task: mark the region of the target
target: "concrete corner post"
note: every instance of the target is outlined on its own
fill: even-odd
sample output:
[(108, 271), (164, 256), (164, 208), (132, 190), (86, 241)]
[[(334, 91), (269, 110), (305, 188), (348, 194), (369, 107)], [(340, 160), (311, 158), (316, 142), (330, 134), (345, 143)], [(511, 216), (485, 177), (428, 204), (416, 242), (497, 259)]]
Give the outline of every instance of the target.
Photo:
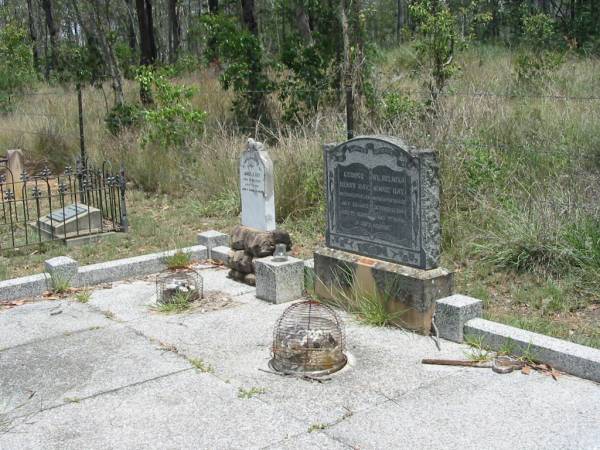
[(63, 256), (52, 258), (45, 261), (45, 270), (50, 276), (51, 280), (59, 280), (67, 282), (73, 286), (77, 284), (77, 277), (79, 266), (77, 261), (69, 257)]
[(462, 343), (464, 338), (464, 325), (470, 320), (482, 316), (482, 304), (481, 300), (458, 294), (450, 296), (440, 299), (436, 301), (435, 322), (438, 329), (440, 337), (455, 342)]
[(197, 234), (198, 244), (206, 247), (208, 251), (208, 258), (212, 260), (212, 249), (217, 247), (226, 246), (229, 244), (229, 237), (228, 235), (215, 230), (209, 230)]

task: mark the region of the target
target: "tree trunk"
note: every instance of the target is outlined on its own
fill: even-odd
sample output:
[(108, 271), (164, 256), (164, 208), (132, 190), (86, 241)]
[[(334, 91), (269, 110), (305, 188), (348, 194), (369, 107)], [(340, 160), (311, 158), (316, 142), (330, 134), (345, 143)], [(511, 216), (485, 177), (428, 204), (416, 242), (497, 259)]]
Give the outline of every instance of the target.
[(34, 19), (33, 13), (33, 9), (32, 0), (27, 0), (28, 18), (29, 32), (32, 43), (33, 60), (36, 71), (40, 71), (39, 62), (39, 52), (37, 40), (37, 36)]
[[(220, 65), (219, 64), (219, 60), (218, 43), (214, 36), (210, 36), (207, 43), (208, 49), (208, 54), (211, 59), (211, 63), (216, 66)], [(214, 15), (218, 14), (219, 8), (219, 4), (218, 0), (209, 0), (208, 7), (209, 5), (209, 14)]]
[[(155, 63), (157, 55), (154, 32), (152, 13), (152, 6), (150, 0), (136, 0), (136, 8), (137, 12), (140, 38), (140, 64), (144, 66), (150, 66)], [(144, 83), (140, 83), (140, 100), (145, 105), (149, 105), (153, 103), (151, 93)]]
[(255, 15), (255, 5), (254, 0), (241, 0), (243, 17), (243, 22), (247, 30), (250, 31), (253, 35), (258, 36), (258, 28)]
[(94, 41), (99, 43), (100, 49), (112, 80), (112, 86), (115, 97), (115, 104), (120, 105), (124, 103), (124, 99), (122, 73), (120, 68), (119, 63), (111, 43), (106, 37), (107, 31), (103, 24), (100, 11), (101, 7), (98, 0), (94, 0), (90, 3), (93, 8), (93, 18), (86, 23), (83, 19), (78, 6), (78, 0), (72, 0), (71, 3), (75, 12), (78, 21), (85, 34), (89, 37), (93, 37)]
[(179, 51), (180, 43), (181, 29), (179, 21), (178, 8), (178, 0), (168, 0), (169, 31), (169, 61), (172, 65), (177, 59), (177, 55)]
[(310, 20), (306, 12), (304, 5), (302, 1), (297, 1), (295, 11), (296, 26), (300, 35), (303, 39), (305, 44), (312, 45), (313, 43), (313, 39), (311, 30), (310, 25)]
[(50, 43), (50, 56), (46, 63), (46, 71), (45, 75), (46, 79), (49, 79), (50, 73), (53, 71), (57, 64), (57, 35), (58, 33), (54, 21), (53, 13), (52, 0), (41, 0), (45, 15), (46, 25), (48, 32)]
[(402, 0), (397, 0), (397, 10), (396, 31), (396, 38), (397, 42), (401, 42), (401, 32), (402, 28), (404, 25), (403, 2)]
[(140, 48), (141, 52), (140, 57), (140, 65), (151, 65), (155, 63), (157, 57), (157, 53), (154, 34), (151, 0), (136, 0), (136, 7), (140, 38)]
[(125, 0), (127, 11), (128, 20), (127, 21), (127, 26), (128, 44), (131, 51), (135, 53), (137, 49), (137, 39), (135, 29), (135, 21), (133, 15), (133, 0)]
[(354, 137), (354, 119), (353, 115), (354, 107), (354, 101), (352, 81), (352, 64), (350, 52), (350, 30), (348, 16), (348, 3), (353, 0), (341, 0), (340, 5), (340, 13), (343, 47), (343, 87), (346, 97), (346, 104), (347, 138), (350, 139)]
[[(259, 121), (266, 103), (264, 93), (259, 90), (259, 82), (262, 70), (260, 61), (261, 55), (259, 50), (258, 54), (255, 53), (250, 55), (250, 72), (248, 82), (248, 98), (250, 103), (249, 108), (250, 119), (255, 122)], [(254, 0), (241, 0), (242, 6), (242, 17), (245, 28), (258, 40), (258, 26), (255, 15), (255, 5)]]

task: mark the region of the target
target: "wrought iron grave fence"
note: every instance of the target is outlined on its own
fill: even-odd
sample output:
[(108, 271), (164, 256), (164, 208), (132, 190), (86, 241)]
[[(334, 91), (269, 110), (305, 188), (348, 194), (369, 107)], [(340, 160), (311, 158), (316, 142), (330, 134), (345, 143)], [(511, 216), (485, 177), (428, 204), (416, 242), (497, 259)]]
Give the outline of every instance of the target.
[(72, 239), (77, 237), (92, 236), (107, 232), (126, 231), (128, 227), (125, 197), (126, 182), (124, 169), (114, 172), (110, 163), (106, 160), (99, 169), (78, 158), (75, 167), (67, 166), (62, 175), (55, 175), (46, 167), (36, 175), (31, 175), (25, 171), (20, 174), (13, 174), (9, 167), (0, 168), (0, 196), (0, 251), (19, 248), (51, 241)]

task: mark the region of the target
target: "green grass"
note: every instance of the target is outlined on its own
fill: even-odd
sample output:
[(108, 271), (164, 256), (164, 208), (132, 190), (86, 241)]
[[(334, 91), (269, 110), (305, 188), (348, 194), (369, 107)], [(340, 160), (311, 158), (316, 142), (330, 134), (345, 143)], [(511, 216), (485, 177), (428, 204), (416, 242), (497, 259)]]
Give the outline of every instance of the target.
[(170, 297), (168, 302), (163, 303), (159, 303), (151, 308), (156, 311), (165, 314), (178, 314), (186, 311), (190, 309), (192, 305), (192, 299), (193, 293), (188, 293), (178, 292), (171, 297)]
[(70, 290), (71, 286), (69, 278), (56, 273), (50, 274), (50, 288), (53, 293), (58, 294), (65, 294)]
[(338, 274), (332, 288), (332, 299), (318, 299), (322, 302), (343, 310), (347, 311), (354, 315), (359, 321), (371, 326), (402, 326), (402, 316), (409, 310), (394, 310), (395, 297), (394, 293), (398, 291), (396, 287), (392, 284), (386, 286), (382, 293), (378, 290), (374, 292), (361, 289), (355, 280), (351, 269), (347, 268)]
[(165, 258), (165, 264), (168, 269), (179, 269), (186, 268), (190, 266), (192, 262), (192, 258), (190, 253), (179, 251), (172, 255)]
[(490, 351), (485, 342), (482, 336), (466, 335), (465, 334), (464, 339), (465, 343), (471, 348), (465, 351), (465, 356), (471, 361), (482, 363), (487, 362), (493, 359), (494, 353)]
[(74, 298), (77, 302), (82, 303), (88, 303), (91, 298), (92, 292), (92, 291), (88, 289), (84, 289), (79, 291), (74, 294)]
[(266, 389), (261, 387), (252, 387), (248, 389), (242, 388), (240, 387), (238, 390), (238, 398), (245, 399), (249, 399), (262, 394), (266, 393)]

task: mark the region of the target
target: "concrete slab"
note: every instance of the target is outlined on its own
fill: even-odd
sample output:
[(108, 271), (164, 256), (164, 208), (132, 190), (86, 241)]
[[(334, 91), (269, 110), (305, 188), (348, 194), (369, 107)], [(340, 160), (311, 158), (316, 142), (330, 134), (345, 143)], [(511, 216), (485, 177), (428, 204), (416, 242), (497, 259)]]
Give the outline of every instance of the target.
[(504, 449), (538, 449), (598, 448), (600, 441), (600, 430), (597, 419), (600, 397), (600, 387), (592, 383), (565, 376), (557, 382), (550, 377), (534, 374), (527, 376), (516, 372), (508, 375), (496, 375), (491, 370), (471, 369), (430, 383), (366, 412), (357, 414), (324, 432), (354, 448), (369, 449), (393, 448)]
[(252, 293), (256, 291), (255, 287), (250, 286), (240, 282), (227, 278), (227, 274), (229, 270), (225, 267), (220, 266), (218, 267), (199, 271), (204, 280), (204, 287), (205, 291), (211, 290), (212, 291), (220, 291), (232, 296), (238, 296), (243, 294)]
[(154, 380), (51, 410), (45, 411), (14, 426), (9, 433), (0, 434), (0, 448), (13, 449), (27, 448), (62, 449), (206, 449), (261, 448), (281, 441), (288, 436), (293, 436), (305, 431), (305, 426), (279, 410), (265, 404), (257, 398), (239, 399), (235, 388), (222, 382), (213, 376), (192, 370)]
[(332, 376), (332, 380), (321, 384), (283, 377), (262, 371), (270, 371), (268, 364), (274, 324), (288, 305), (270, 305), (255, 299), (252, 294), (236, 298), (246, 302), (244, 306), (213, 312), (209, 314), (184, 314), (176, 316), (154, 316), (127, 324), (140, 332), (157, 340), (172, 343), (181, 352), (189, 357), (200, 358), (213, 366), (217, 375), (235, 385), (269, 386), (267, 393), (260, 398), (271, 405), (279, 405), (309, 425), (313, 423), (332, 423), (354, 412), (366, 409), (383, 402), (388, 398), (418, 387), (423, 384), (455, 372), (446, 367), (436, 366), (422, 367), (420, 360), (423, 356), (462, 357), (464, 347), (446, 342), (442, 353), (437, 352), (433, 341), (415, 334), (392, 329), (373, 328), (352, 324), (348, 330), (348, 349), (350, 353), (350, 364), (346, 369)]
[(93, 311), (85, 305), (69, 300), (45, 301), (26, 304), (0, 312), (0, 350), (31, 342), (95, 327), (105, 326), (111, 323), (106, 317), (99, 312)]
[(10, 399), (10, 403), (4, 407), (13, 411), (8, 417), (26, 415), (62, 404), (79, 401), (84, 398), (132, 384), (190, 368), (190, 364), (184, 359), (171, 352), (166, 351), (147, 339), (120, 325), (113, 326), (67, 334), (17, 347), (0, 352), (0, 398)]
[(101, 311), (110, 313), (117, 320), (124, 322), (148, 316), (151, 306), (156, 305), (156, 291), (155, 284), (148, 281), (136, 280), (129, 282), (120, 282), (113, 284), (112, 289), (98, 289), (93, 291), (89, 303), (93, 307)]
[[(599, 448), (600, 385), (565, 375), (557, 381), (543, 375), (497, 375), (490, 370), (421, 365), (421, 358), (465, 358), (465, 345), (442, 341), (442, 352), (438, 352), (431, 338), (396, 329), (362, 326), (345, 314), (349, 366), (322, 383), (284, 377), (267, 372), (274, 324), (289, 304), (273, 305), (256, 299), (254, 289), (226, 278), (226, 270), (204, 269), (206, 290), (224, 289), (237, 303), (224, 309), (199, 310), (173, 315), (155, 314), (147, 306), (154, 293), (154, 282), (146, 280), (115, 284), (111, 289), (96, 289), (88, 305), (68, 301), (31, 303), (0, 313), (0, 348), (10, 341), (10, 348), (0, 352), (0, 449), (91, 448), (433, 448)], [(214, 374), (193, 370), (184, 357), (197, 358), (214, 369)], [(238, 389), (262, 388), (265, 392), (248, 399), (238, 398)], [(43, 412), (29, 406), (44, 397)], [(118, 320), (108, 320), (99, 309)], [(7, 415), (7, 411), (25, 405)]]
[[(317, 429), (316, 430), (307, 432), (297, 436), (292, 436), (265, 448), (265, 450), (294, 450), (317, 449), (344, 450), (349, 450), (348, 446), (334, 439)], [(316, 428), (321, 424), (314, 424)]]

